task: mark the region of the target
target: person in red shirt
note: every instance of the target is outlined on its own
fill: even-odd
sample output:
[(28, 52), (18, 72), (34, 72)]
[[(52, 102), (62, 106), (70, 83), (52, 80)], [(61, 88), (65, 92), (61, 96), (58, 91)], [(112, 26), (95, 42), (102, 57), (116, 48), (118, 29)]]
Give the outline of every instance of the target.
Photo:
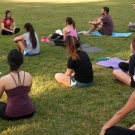
[[(2, 28), (1, 33), (3, 35), (8, 35), (17, 34), (20, 30), (20, 28), (16, 28), (16, 25), (13, 18), (11, 16), (11, 11), (8, 10), (5, 12), (5, 16), (6, 17), (2, 18), (1, 24)], [(10, 29), (11, 25), (13, 25), (13, 29)]]

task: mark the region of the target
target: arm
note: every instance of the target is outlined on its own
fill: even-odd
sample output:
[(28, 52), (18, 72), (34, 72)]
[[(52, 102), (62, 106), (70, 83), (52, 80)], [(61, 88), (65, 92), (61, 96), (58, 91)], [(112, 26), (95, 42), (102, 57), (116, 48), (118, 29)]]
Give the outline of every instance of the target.
[(100, 18), (95, 21), (89, 21), (89, 24), (93, 24), (96, 25), (102, 23), (101, 18)]
[(4, 27), (4, 23), (1, 23), (1, 25), (2, 29), (7, 31), (12, 32), (11, 30), (7, 29)]
[(121, 121), (124, 117), (134, 110), (135, 110), (135, 103), (134, 105), (135, 101), (135, 92), (133, 92), (125, 106), (112, 117), (102, 128), (102, 129), (99, 135), (104, 135), (106, 130), (111, 127), (115, 125)]
[(25, 40), (25, 39), (24, 35), (20, 35), (22, 36), (19, 36), (13, 39), (14, 42)]
[(4, 81), (2, 77), (0, 80), (0, 99), (2, 97), (4, 90)]
[(13, 32), (16, 28), (16, 25), (14, 21), (13, 24)]
[(71, 76), (72, 72), (73, 74), (73, 69), (70, 69), (68, 67), (65, 73), (65, 75), (70, 76)]
[(66, 37), (66, 28), (64, 28), (63, 31), (63, 38), (65, 41)]

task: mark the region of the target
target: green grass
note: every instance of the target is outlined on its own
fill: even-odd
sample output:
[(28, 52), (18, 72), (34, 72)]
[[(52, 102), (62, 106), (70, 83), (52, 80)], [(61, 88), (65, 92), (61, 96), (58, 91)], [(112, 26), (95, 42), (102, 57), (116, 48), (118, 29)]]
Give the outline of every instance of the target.
[[(131, 39), (135, 36), (134, 32), (129, 38), (123, 38), (119, 37), (117, 38), (104, 36), (102, 37), (80, 35), (81, 42), (89, 44), (93, 46), (102, 48), (105, 50), (95, 53), (89, 54), (93, 65), (95, 85), (94, 86), (80, 89), (73, 89), (57, 83), (54, 77), (55, 73), (60, 72), (65, 72), (68, 57), (66, 52), (63, 47), (49, 45), (44, 43), (40, 43), (41, 49), (41, 53), (39, 56), (31, 57), (24, 57), (24, 63), (21, 69), (30, 72), (33, 77), (33, 86), (30, 95), (34, 103), (36, 110), (36, 112), (33, 118), (26, 120), (22, 120), (13, 122), (0, 120), (0, 134), (3, 135), (71, 135), (98, 135), (102, 126), (111, 118), (113, 114), (121, 108), (125, 103), (134, 89), (121, 84), (114, 83), (113, 80), (112, 69), (107, 68), (96, 65), (97, 59), (99, 57), (117, 57), (126, 60), (129, 58), (130, 52), (129, 47)], [(77, 31), (86, 30), (90, 27), (87, 22), (100, 16), (100, 11), (103, 6), (108, 6), (115, 25), (114, 31), (121, 32), (127, 32), (127, 25), (129, 21), (134, 21), (134, 15), (135, 13), (132, 8), (133, 1), (131, 0), (96, 1), (80, 3), (62, 3), (30, 2), (14, 2), (2, 0), (0, 2), (0, 18), (4, 17), (5, 10), (11, 10), (17, 26), (21, 28), (19, 35), (24, 33), (23, 27), (24, 23), (29, 22), (33, 25), (38, 35), (40, 40), (42, 36), (46, 36), (52, 33), (57, 29), (62, 29), (64, 26), (65, 17), (71, 16), (76, 22)], [(11, 49), (17, 48), (15, 44), (12, 40), (16, 36), (4, 36), (0, 35), (0, 71), (2, 74), (0, 77), (9, 73), (9, 69), (6, 58), (8, 53)], [(133, 120), (134, 113), (130, 113), (119, 125), (125, 127), (130, 127), (134, 122), (134, 118)], [(4, 95), (1, 100), (6, 102), (6, 96)]]

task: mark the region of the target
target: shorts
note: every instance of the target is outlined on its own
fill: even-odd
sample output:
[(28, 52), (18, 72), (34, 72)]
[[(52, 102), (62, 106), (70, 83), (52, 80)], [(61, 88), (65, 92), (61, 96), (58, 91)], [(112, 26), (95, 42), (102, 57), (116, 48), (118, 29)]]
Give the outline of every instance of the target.
[(131, 80), (130, 85), (131, 87), (135, 88), (135, 80), (134, 82), (135, 75), (133, 76), (131, 76)]
[(103, 35), (112, 35), (112, 33), (110, 33), (110, 32), (106, 30), (106, 28), (102, 26), (100, 29), (100, 30), (97, 31)]
[(81, 88), (89, 86), (92, 86), (94, 82), (93, 81), (88, 83), (81, 83), (75, 80), (75, 79), (72, 75), (70, 78), (70, 86), (72, 87)]
[(40, 52), (36, 54), (29, 54), (24, 48), (23, 55), (26, 56), (32, 56), (40, 54)]

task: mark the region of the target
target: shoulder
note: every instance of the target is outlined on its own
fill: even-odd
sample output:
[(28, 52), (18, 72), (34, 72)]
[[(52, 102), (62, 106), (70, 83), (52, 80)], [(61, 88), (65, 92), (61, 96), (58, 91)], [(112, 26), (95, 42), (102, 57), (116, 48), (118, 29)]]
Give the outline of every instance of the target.
[(25, 72), (25, 75), (31, 78), (32, 78), (31, 74), (28, 72), (22, 71)]
[(10, 75), (8, 75), (10, 74), (6, 75), (0, 78), (0, 83), (2, 83), (4, 85), (7, 81), (9, 79)]
[(2, 20), (0, 21), (5, 22), (6, 20), (6, 18), (2, 18)]
[(130, 56), (130, 60), (134, 60), (135, 58), (135, 52), (134, 54)]
[(11, 21), (14, 22), (14, 20), (15, 19), (11, 18)]

